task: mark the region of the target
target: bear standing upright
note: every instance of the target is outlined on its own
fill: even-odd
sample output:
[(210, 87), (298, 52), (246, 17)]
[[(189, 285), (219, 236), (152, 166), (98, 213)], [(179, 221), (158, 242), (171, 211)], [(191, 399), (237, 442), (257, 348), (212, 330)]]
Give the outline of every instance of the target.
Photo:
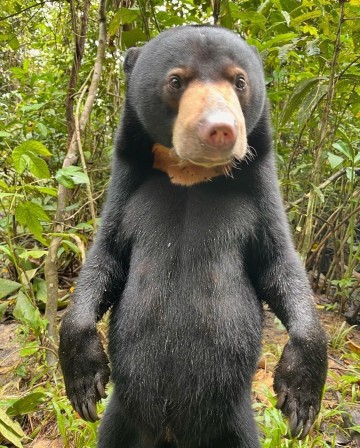
[(202, 26), (186, 26), (165, 31), (142, 47), (129, 49), (124, 65), (128, 86), (122, 121), (116, 142), (111, 182), (99, 232), (80, 275), (74, 299), (62, 323), (60, 335), (60, 359), (68, 395), (74, 407), (84, 419), (94, 421), (97, 417), (95, 403), (102, 397), (110, 374), (107, 357), (97, 334), (96, 323), (110, 307), (109, 350), (114, 390), (100, 427), (98, 447), (103, 448), (151, 448), (155, 447), (202, 448), (258, 448), (259, 442), (251, 404), (251, 383), (257, 364), (260, 349), (263, 318), (262, 301), (266, 301), (286, 328), (290, 336), (276, 369), (274, 386), (278, 397), (278, 406), (288, 416), (292, 434), (304, 439), (318, 412), (327, 369), (326, 339), (318, 321), (305, 271), (295, 253), (279, 191), (274, 160), (262, 65), (256, 51), (235, 34), (222, 28)]

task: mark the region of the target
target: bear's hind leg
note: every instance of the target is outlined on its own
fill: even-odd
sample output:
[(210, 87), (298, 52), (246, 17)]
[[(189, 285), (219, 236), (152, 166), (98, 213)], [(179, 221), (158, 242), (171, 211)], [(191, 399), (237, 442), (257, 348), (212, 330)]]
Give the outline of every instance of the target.
[(131, 422), (125, 415), (124, 409), (116, 395), (116, 391), (114, 391), (101, 422), (98, 434), (98, 441), (97, 448), (148, 448), (155, 445), (155, 443), (149, 435), (144, 433)]
[(258, 432), (251, 403), (250, 394), (248, 398), (243, 397), (242, 402), (234, 408), (234, 411), (227, 424), (227, 428), (222, 431), (215, 439), (204, 445), (201, 444), (201, 448), (260, 448)]

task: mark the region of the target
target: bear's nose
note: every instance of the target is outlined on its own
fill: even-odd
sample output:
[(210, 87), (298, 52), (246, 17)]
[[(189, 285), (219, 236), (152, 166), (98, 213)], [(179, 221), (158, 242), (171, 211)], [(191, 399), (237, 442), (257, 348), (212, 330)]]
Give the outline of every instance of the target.
[(231, 148), (234, 146), (237, 136), (237, 132), (236, 121), (232, 114), (224, 112), (216, 112), (203, 117), (198, 124), (198, 136), (202, 142), (209, 146), (219, 150), (226, 150)]

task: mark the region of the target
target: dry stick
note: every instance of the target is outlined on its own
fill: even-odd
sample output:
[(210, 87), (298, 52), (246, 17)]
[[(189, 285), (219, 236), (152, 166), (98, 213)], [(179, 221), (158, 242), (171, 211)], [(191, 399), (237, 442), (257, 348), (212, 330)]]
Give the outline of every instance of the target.
[[(89, 205), (89, 203), (88, 201), (84, 203), (77, 209), (78, 210), (71, 215), (64, 218), (64, 221), (69, 221), (74, 219), (74, 217), (78, 215), (83, 209)], [(104, 195), (105, 191), (105, 189), (102, 189), (98, 195), (94, 198), (94, 202), (98, 202), (97, 201), (100, 197)]]
[(84, 52), (85, 46), (86, 33), (88, 22), (90, 4), (90, 0), (83, 0), (80, 31), (78, 28), (77, 12), (75, 7), (74, 0), (70, 0), (71, 22), (75, 45), (73, 61), (68, 87), (68, 92), (66, 100), (66, 122), (68, 135), (67, 146), (69, 148), (75, 129), (75, 122), (73, 109), (75, 93), (80, 67)]
[[(337, 247), (337, 242), (333, 224), (327, 220), (318, 215), (314, 214), (314, 218), (315, 217), (329, 226), (330, 232), (332, 236), (334, 248), (335, 269), (337, 272), (339, 268), (341, 269), (340, 263), (338, 258)], [(342, 271), (341, 274), (342, 276)]]
[[(317, 240), (326, 228), (330, 222), (332, 226), (334, 226), (333, 222), (336, 220), (342, 208), (338, 207), (330, 216), (324, 224), (323, 224), (314, 237), (314, 241), (318, 241)], [(306, 267), (312, 266), (313, 260), (315, 263), (315, 265), (318, 265), (318, 262), (321, 256), (324, 249), (324, 245), (322, 246), (318, 245), (317, 249), (310, 254), (306, 261)], [(318, 274), (316, 279), (313, 283), (314, 287), (317, 289), (321, 272), (318, 269)]]
[(91, 183), (86, 164), (81, 142), (81, 136), (79, 120), (80, 106), (87, 89), (87, 86), (85, 85), (82, 91), (79, 99), (77, 104), (75, 116), (75, 127), (77, 146), (80, 156), (82, 166), (84, 173), (88, 176), (89, 181), (86, 185), (88, 200), (90, 211), (92, 217), (94, 233), (96, 232), (96, 215), (93, 196), (92, 193)]
[[(335, 227), (334, 228), (334, 232), (335, 232), (341, 228), (354, 214), (360, 213), (360, 206), (356, 208), (348, 215)], [(331, 235), (332, 234), (331, 231), (328, 231), (325, 235), (322, 240), (319, 244), (317, 250), (318, 251), (320, 251), (326, 243), (326, 242)]]
[[(345, 174), (346, 170), (347, 169), (343, 168), (341, 170), (335, 173), (331, 176), (325, 181), (318, 186), (318, 189), (323, 189), (327, 187), (330, 184), (339, 178), (344, 174)], [(309, 192), (305, 193), (302, 197), (291, 203), (286, 206), (286, 211), (288, 211), (293, 207), (301, 203), (304, 199), (309, 198), (311, 193)]]
[[(48, 321), (47, 331), (48, 343), (52, 346), (57, 346), (58, 341), (58, 337), (56, 325), (56, 319), (58, 295), (57, 252), (62, 240), (61, 236), (56, 236), (51, 239), (48, 254), (45, 261), (45, 277), (47, 288), (47, 302), (45, 312), (45, 317)], [(79, 126), (80, 132), (83, 132), (92, 110), (101, 75), (101, 72), (105, 54), (106, 42), (106, 0), (100, 0), (98, 13), (99, 27), (99, 41), (93, 75), (89, 89), (88, 95), (79, 122)], [(64, 228), (64, 213), (67, 203), (67, 188), (59, 184), (58, 191), (58, 197), (57, 208), (55, 218), (54, 233), (61, 234)], [(74, 132), (71, 139), (67, 154), (63, 163), (64, 168), (75, 164), (77, 159), (78, 152), (76, 136)], [(56, 357), (49, 351), (47, 353), (47, 361), (49, 365), (54, 365), (57, 361)]]

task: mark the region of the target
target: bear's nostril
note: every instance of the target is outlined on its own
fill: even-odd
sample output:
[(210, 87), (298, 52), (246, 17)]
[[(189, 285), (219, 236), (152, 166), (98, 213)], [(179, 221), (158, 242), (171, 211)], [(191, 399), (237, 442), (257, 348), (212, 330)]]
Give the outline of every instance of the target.
[(205, 138), (206, 142), (210, 144), (212, 146), (218, 146), (231, 145), (235, 142), (234, 134), (231, 128), (221, 125), (215, 126), (209, 130), (208, 136), (205, 136)]
[(231, 114), (217, 113), (204, 118), (199, 122), (198, 129), (198, 134), (202, 143), (219, 150), (224, 150), (229, 149), (234, 146), (237, 136), (237, 130), (235, 126), (235, 120)]

